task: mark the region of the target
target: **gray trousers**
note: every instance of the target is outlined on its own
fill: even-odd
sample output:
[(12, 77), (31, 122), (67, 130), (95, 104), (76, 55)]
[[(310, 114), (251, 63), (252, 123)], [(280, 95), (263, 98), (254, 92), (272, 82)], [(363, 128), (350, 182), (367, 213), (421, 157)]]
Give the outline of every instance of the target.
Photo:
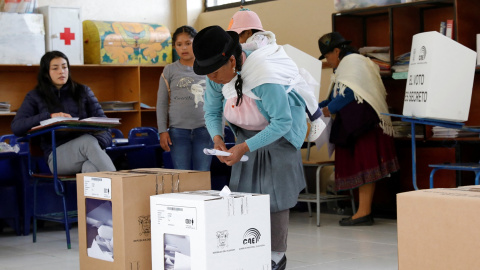
[[(57, 170), (58, 174), (69, 175), (78, 173), (106, 171), (116, 171), (114, 164), (104, 150), (102, 150), (97, 140), (93, 135), (85, 134), (57, 147)], [(53, 153), (51, 153), (48, 158), (48, 164), (51, 171), (53, 172)]]
[(271, 250), (278, 252), (286, 252), (287, 248), (288, 225), (289, 223), (289, 209), (288, 209), (277, 212), (270, 213), (271, 225)]

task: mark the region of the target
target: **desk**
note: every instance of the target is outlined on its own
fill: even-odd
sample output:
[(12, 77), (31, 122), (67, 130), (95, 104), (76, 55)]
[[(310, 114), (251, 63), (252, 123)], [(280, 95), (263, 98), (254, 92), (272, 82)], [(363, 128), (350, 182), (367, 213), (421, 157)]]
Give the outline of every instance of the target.
[[(34, 173), (32, 167), (32, 158), (30, 154), (28, 161), (29, 174), (34, 178), (33, 195), (33, 242), (36, 242), (37, 224), (37, 219), (63, 223), (65, 227), (67, 244), (67, 248), (71, 249), (70, 232), (70, 223), (77, 221), (77, 211), (68, 211), (67, 202), (67, 192), (57, 171), (57, 165), (56, 140), (55, 136), (56, 131), (89, 132), (89, 133), (103, 131), (113, 126), (119, 125), (121, 123), (88, 122), (73, 120), (67, 120), (58, 122), (43, 126), (32, 128), (25, 137), (21, 138), (22, 141), (30, 141), (32, 138), (44, 135), (50, 134), (51, 138), (53, 165), (53, 176), (50, 174), (47, 175)], [(46, 178), (53, 179), (53, 184), (56, 195), (60, 196), (62, 200), (63, 210), (62, 214), (56, 212), (44, 213), (40, 214), (36, 211), (40, 203), (37, 197), (38, 191), (37, 193), (38, 182)], [(74, 175), (72, 176), (63, 176), (62, 180), (76, 180)], [(24, 193), (24, 203), (27, 199), (27, 195)], [(45, 203), (44, 199), (41, 203)]]
[[(51, 134), (52, 149), (53, 167), (53, 177), (55, 185), (55, 191), (59, 194), (63, 193), (63, 190), (59, 190), (58, 187), (57, 158), (56, 153), (56, 146), (55, 131), (82, 131), (86, 132), (99, 131), (103, 131), (111, 127), (119, 125), (121, 123), (114, 123), (116, 124), (101, 122), (86, 122), (75, 120), (68, 120), (54, 123), (48, 125), (35, 127), (30, 130), (25, 137), (22, 137), (20, 141), (28, 141), (33, 138), (47, 133)], [(29, 171), (31, 167), (30, 160), (29, 160)]]
[[(424, 118), (420, 118), (408, 116), (393, 114), (383, 114), (393, 117), (399, 117), (402, 121), (411, 123), (411, 134), (415, 134), (415, 124), (430, 125), (443, 127), (448, 128), (458, 129), (463, 131), (467, 131), (480, 133), (480, 127), (469, 127), (464, 125), (464, 123), (432, 119)], [(412, 163), (412, 180), (415, 190), (418, 190), (417, 184), (416, 173), (416, 141), (415, 136), (411, 136)], [(431, 177), (433, 177), (433, 174), (439, 169), (443, 169), (460, 170), (467, 167), (463, 166), (448, 166), (448, 164), (443, 165), (436, 165), (435, 171), (432, 172)], [(433, 179), (431, 179), (431, 183), (430, 188), (434, 187), (433, 186)], [(478, 181), (478, 177), (476, 177), (476, 184)], [(468, 169), (468, 170), (476, 171), (472, 169)], [(480, 166), (478, 169), (480, 170)]]

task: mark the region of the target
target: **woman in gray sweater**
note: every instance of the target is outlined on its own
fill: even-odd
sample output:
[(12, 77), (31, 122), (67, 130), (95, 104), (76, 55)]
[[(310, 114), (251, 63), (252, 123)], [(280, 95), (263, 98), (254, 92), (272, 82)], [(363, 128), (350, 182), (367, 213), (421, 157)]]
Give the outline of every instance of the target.
[(195, 170), (206, 171), (210, 170), (211, 158), (203, 153), (203, 149), (212, 147), (213, 143), (205, 126), (204, 112), (203, 110), (206, 76), (196, 75), (193, 71), (193, 65), (195, 58), (192, 49), (193, 40), (198, 31), (189, 26), (182, 26), (175, 31), (172, 38), (175, 48), (180, 58), (179, 60), (166, 66), (160, 79), (157, 97), (157, 119), (158, 129), (160, 136), (160, 145), (164, 151), (170, 151), (173, 163), (174, 169)]

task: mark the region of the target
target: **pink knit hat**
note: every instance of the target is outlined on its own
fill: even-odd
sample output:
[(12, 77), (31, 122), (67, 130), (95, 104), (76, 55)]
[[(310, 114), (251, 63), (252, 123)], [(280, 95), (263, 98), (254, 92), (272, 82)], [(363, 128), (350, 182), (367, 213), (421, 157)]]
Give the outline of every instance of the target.
[(234, 14), (231, 20), (227, 29), (227, 31), (233, 31), (238, 33), (239, 34), (246, 30), (254, 29), (262, 31), (265, 31), (260, 20), (260, 19), (256, 13), (248, 9), (242, 8)]

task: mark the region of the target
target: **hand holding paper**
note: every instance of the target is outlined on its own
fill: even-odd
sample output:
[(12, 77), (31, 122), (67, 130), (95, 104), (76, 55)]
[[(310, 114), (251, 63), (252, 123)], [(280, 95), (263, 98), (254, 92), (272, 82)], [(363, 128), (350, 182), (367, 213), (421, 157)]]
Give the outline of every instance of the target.
[[(207, 155), (227, 156), (230, 156), (231, 154), (231, 153), (219, 150), (214, 149), (210, 149), (204, 148), (204, 153)], [(241, 159), (239, 160), (243, 162), (248, 161), (248, 156), (244, 155), (243, 155)]]

